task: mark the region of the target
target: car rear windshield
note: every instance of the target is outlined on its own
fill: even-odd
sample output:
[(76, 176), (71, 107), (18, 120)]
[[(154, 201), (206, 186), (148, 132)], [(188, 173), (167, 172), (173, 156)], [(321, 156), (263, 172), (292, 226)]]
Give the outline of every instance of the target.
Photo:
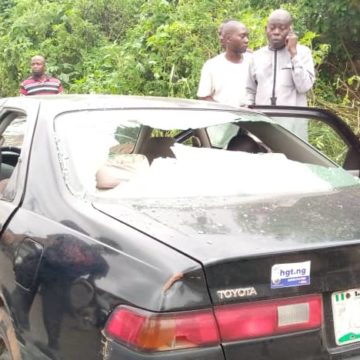
[[(358, 186), (359, 180), (332, 163), (309, 145), (264, 115), (249, 111), (238, 112), (234, 111), (165, 109), (148, 109), (79, 111), (65, 113), (55, 118), (55, 128), (60, 163), (62, 167), (65, 182), (72, 193), (81, 197), (93, 197), (115, 201), (122, 199), (202, 197), (265, 195), (270, 196), (334, 191), (339, 188), (349, 186)], [(248, 124), (255, 122), (257, 129), (266, 129), (267, 133), (273, 131), (274, 135), (268, 137), (276, 140), (276, 150), (283, 141), (283, 152), (273, 151), (271, 141), (266, 140), (247, 130)], [(242, 145), (238, 148), (229, 146), (235, 140)]]

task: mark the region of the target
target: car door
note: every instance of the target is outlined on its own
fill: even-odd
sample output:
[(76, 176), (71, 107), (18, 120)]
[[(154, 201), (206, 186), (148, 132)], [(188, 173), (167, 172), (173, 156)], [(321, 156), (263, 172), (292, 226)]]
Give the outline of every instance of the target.
[(301, 134), (296, 134), (301, 138), (315, 148), (325, 156), (343, 168), (359, 176), (360, 162), (360, 141), (347, 124), (339, 117), (335, 114), (327, 110), (314, 108), (300, 107), (285, 107), (255, 106), (256, 110), (264, 113), (283, 126), (294, 132), (294, 128), (301, 128)]
[(26, 182), (26, 176), (31, 144), (39, 106), (37, 101), (26, 101), (20, 98), (10, 98), (1, 105), (0, 112), (0, 149), (2, 162), (0, 166), (0, 231), (2, 231), (4, 226), (11, 215), (21, 203), (22, 198)]

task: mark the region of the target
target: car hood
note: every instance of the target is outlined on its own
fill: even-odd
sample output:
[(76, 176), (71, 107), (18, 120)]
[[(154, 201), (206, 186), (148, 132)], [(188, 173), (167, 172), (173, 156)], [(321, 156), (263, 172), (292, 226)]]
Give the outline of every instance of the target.
[(237, 258), (315, 248), (333, 246), (360, 239), (360, 224), (359, 220), (360, 206), (358, 199), (360, 198), (360, 187), (356, 186), (337, 190), (327, 193), (298, 196), (250, 198), (246, 199), (224, 198), (166, 201), (139, 200), (135, 203), (127, 202), (121, 204), (94, 202), (94, 207), (104, 213), (152, 237), (205, 264), (221, 261), (225, 259)]

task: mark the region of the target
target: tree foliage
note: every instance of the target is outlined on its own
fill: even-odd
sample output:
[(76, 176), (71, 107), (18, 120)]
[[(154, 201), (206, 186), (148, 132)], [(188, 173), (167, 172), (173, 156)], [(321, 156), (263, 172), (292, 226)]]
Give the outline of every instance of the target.
[(239, 19), (247, 25), (251, 33), (250, 47), (256, 49), (266, 43), (264, 28), (270, 11), (279, 7), (287, 8), (294, 17), (296, 30), (302, 43), (312, 47), (318, 73), (318, 80), (311, 99), (313, 105), (334, 106), (339, 112), (346, 108), (346, 117), (351, 121), (359, 121), (358, 115), (352, 118), (359, 110), (360, 64), (360, 3), (356, 0), (341, 0), (330, 2), (326, 0), (231, 0), (35, 0), (0, 0), (0, 50), (4, 56), (0, 59), (0, 96), (17, 95), (20, 81), (29, 75), (29, 59), (36, 54), (44, 54), (48, 63), (48, 71), (61, 79), (67, 92), (86, 93), (111, 93), (195, 97), (200, 71), (204, 61), (219, 52), (218, 27), (226, 19)]

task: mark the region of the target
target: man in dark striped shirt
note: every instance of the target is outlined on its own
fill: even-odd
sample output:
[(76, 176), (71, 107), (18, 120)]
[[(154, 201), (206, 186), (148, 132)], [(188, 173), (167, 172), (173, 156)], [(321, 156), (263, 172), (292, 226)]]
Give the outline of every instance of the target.
[(25, 96), (34, 95), (54, 95), (59, 94), (63, 92), (63, 88), (61, 82), (57, 79), (46, 74), (45, 71), (46, 66), (44, 57), (40, 55), (36, 55), (31, 60), (31, 65), (32, 75), (21, 83), (20, 88), (20, 94)]

